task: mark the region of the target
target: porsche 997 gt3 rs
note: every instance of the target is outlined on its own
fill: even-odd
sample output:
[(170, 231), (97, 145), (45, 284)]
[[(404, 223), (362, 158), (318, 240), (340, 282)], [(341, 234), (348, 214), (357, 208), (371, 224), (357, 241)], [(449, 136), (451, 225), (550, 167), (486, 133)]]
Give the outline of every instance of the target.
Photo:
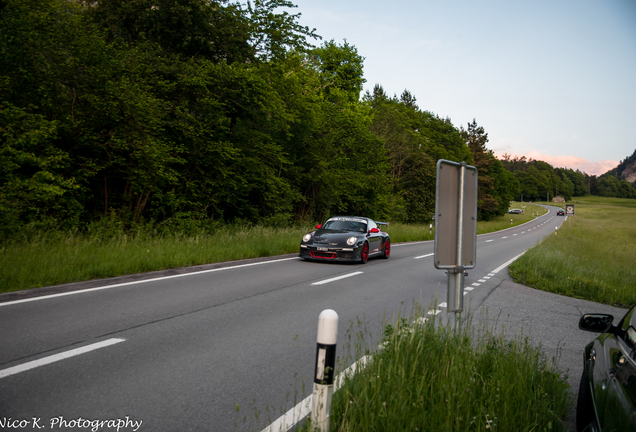
[(389, 226), (387, 222), (377, 222), (371, 219), (362, 217), (348, 217), (339, 216), (330, 218), (322, 225), (316, 225), (317, 230), (304, 235), (300, 245), (300, 257), (309, 260), (334, 261), (353, 261), (365, 264), (369, 258), (378, 256), (386, 259), (390, 257), (391, 247), (389, 234), (380, 230), (379, 226)]

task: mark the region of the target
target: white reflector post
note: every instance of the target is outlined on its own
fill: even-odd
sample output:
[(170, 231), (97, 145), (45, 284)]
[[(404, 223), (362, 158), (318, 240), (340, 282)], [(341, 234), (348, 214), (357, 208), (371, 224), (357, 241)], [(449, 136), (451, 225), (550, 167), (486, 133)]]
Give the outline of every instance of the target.
[(336, 346), (338, 326), (338, 315), (334, 310), (328, 309), (321, 312), (319, 316), (316, 357), (311, 419), (314, 430), (325, 432), (329, 430), (329, 414), (333, 389), (334, 372), (336, 355)]

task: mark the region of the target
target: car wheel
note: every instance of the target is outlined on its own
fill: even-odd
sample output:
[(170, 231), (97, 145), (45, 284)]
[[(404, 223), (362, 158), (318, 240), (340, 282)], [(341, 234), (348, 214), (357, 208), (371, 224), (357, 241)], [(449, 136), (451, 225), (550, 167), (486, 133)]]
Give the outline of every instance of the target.
[(363, 265), (364, 264), (367, 262), (369, 253), (369, 246), (367, 242), (365, 242), (362, 248), (360, 261)]
[(587, 371), (583, 370), (578, 393), (576, 420), (576, 426), (577, 432), (590, 431), (595, 430), (590, 427), (593, 423), (594, 409), (590, 392)]
[(384, 246), (384, 250), (383, 257), (384, 259), (388, 259), (390, 255), (391, 250), (390, 239), (387, 239)]

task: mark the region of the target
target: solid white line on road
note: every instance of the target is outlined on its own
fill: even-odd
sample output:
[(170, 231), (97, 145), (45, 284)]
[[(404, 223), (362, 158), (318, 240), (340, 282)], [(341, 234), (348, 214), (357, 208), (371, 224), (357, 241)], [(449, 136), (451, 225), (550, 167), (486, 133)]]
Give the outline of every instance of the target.
[(491, 242), (495, 240), (493, 240), (487, 240), (484, 242)]
[(413, 259), (419, 259), (427, 257), (434, 255), (434, 253), (430, 253), (428, 254), (416, 257)]
[[(311, 412), (312, 406), (313, 395), (310, 395), (276, 420), (263, 430), (262, 432), (287, 432)], [(343, 385), (346, 377), (355, 375), (357, 369), (364, 368), (370, 356), (364, 356), (357, 361), (342, 372), (334, 379), (333, 390), (334, 393)]]
[(506, 267), (511, 264), (515, 261), (525, 253), (525, 251), (520, 254), (516, 256), (510, 260), (506, 262), (491, 272), (493, 273), (497, 273)]
[(72, 357), (98, 349), (119, 343), (125, 341), (125, 339), (117, 338), (113, 338), (107, 340), (71, 350), (32, 361), (19, 365), (2, 370), (0, 370), (0, 379), (22, 372)]
[(396, 244), (392, 244), (391, 247), (393, 248), (402, 246), (413, 245), (418, 244), (425, 243), (433, 241), (434, 240), (429, 240), (427, 241), (421, 241), (405, 243)]
[(357, 272), (355, 272), (347, 274), (321, 281), (312, 283), (311, 285), (320, 285), (339, 280), (343, 279), (357, 275), (364, 273), (360, 271)]
[(291, 258), (285, 258), (277, 260), (266, 261), (212, 269), (194, 272), (168, 276), (122, 283), (98, 287), (68, 292), (49, 295), (1, 303), (0, 302), (0, 307), (21, 303), (41, 300), (64, 296), (84, 293), (108, 289), (132, 285), (171, 279), (208, 273), (234, 269), (280, 262), (291, 260), (299, 260), (298, 256)]

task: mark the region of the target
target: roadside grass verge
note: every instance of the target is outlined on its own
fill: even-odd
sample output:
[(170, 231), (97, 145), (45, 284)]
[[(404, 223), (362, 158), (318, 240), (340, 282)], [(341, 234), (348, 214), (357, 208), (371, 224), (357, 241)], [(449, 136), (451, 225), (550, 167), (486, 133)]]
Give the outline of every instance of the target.
[(636, 200), (595, 197), (577, 198), (574, 216), (565, 221), (559, 230), (531, 249), (509, 267), (509, 272), (515, 281), (538, 289), (563, 295), (621, 307), (629, 307), (636, 303), (636, 268), (634, 264), (636, 255)]
[(505, 214), (502, 216), (497, 217), (490, 221), (479, 221), (477, 225), (477, 235), (498, 231), (522, 224), (532, 220), (536, 217), (546, 214), (548, 210), (538, 205), (514, 202), (510, 204), (510, 208), (513, 209), (517, 208), (525, 211), (525, 214)]
[[(484, 324), (476, 325), (469, 323), (457, 331), (432, 320), (417, 325), (418, 316), (408, 319), (401, 319), (386, 327), (383, 348), (374, 352), (363, 369), (348, 377), (333, 397), (330, 415), (330, 431), (560, 431), (565, 429), (563, 420), (571, 407), (567, 378), (559, 374), (554, 359), (549, 360), (522, 335), (506, 340)], [(305, 424), (305, 430), (311, 430), (311, 424)], [(369, 345), (358, 341), (357, 346)]]
[[(0, 293), (39, 287), (189, 266), (294, 253), (298, 253), (300, 240), (304, 234), (314, 229), (314, 223), (283, 228), (243, 225), (216, 226), (212, 229), (199, 229), (192, 231), (169, 231), (159, 232), (151, 228), (143, 228), (130, 232), (118, 229), (96, 229), (87, 233), (63, 232), (59, 231), (37, 232), (0, 243)], [(433, 240), (434, 232), (428, 224), (414, 224), (392, 223), (385, 230), (390, 234), (392, 243)], [(489, 222), (478, 221), (478, 234), (510, 228), (510, 218), (516, 226), (533, 218), (526, 208), (526, 215), (506, 215)]]

